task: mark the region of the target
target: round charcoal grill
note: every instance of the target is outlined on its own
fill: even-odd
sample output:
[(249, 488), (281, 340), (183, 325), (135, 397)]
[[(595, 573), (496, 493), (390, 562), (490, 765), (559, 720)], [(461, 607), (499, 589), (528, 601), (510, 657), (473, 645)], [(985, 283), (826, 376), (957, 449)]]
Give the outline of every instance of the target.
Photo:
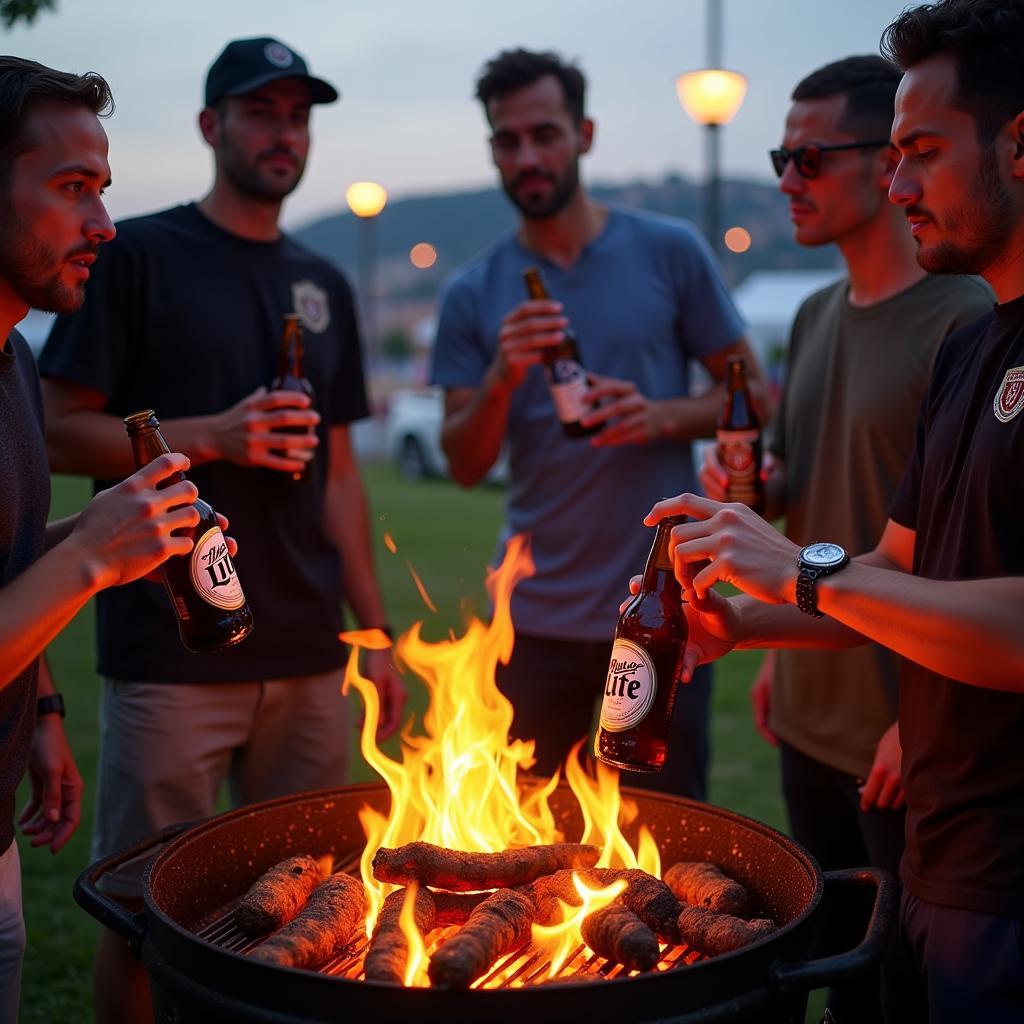
[[(657, 972), (630, 973), (579, 948), (555, 979), (536, 983), (546, 975), (547, 962), (532, 948), (513, 955), (469, 991), (410, 989), (364, 981), (360, 976), (364, 937), (315, 972), (270, 966), (250, 960), (244, 953), (254, 945), (233, 926), (234, 905), (257, 877), (278, 861), (300, 853), (331, 854), (339, 868), (354, 871), (365, 842), (356, 814), (364, 803), (386, 814), (390, 795), (382, 784), (370, 784), (301, 794), (247, 807), (160, 835), (90, 867), (76, 881), (75, 898), (92, 916), (128, 939), (150, 974), (157, 1024), (209, 1024), (213, 1022), (273, 1022), (279, 1024), (368, 1021), (413, 1024), (512, 1024), (611, 1020), (641, 1024), (722, 1024), (743, 1021), (802, 1022), (808, 990), (852, 977), (879, 961), (894, 917), (895, 882), (885, 873), (868, 868), (822, 875), (813, 859), (794, 842), (759, 822), (710, 805), (639, 790), (623, 790), (640, 808), (635, 824), (623, 830), (631, 843), (641, 822), (652, 831), (665, 866), (677, 861), (712, 861), (748, 888), (758, 916), (769, 916), (780, 926), (775, 933), (735, 953), (709, 958), (685, 947), (667, 947)], [(165, 843), (145, 872), (143, 913), (132, 914), (99, 891), (98, 880), (115, 867)], [(582, 821), (575, 797), (564, 782), (549, 800), (561, 830), (570, 839), (582, 834)], [(822, 956), (818, 936), (856, 918), (858, 943), (853, 949)], [(515, 972), (510, 982), (493, 977), (510, 964)]]

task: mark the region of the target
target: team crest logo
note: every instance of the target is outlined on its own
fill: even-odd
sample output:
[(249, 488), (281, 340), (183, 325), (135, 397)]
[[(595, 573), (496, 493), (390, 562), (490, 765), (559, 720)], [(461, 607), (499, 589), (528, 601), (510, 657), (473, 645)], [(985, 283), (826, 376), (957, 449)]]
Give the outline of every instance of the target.
[(993, 408), (997, 419), (1004, 423), (1008, 422), (1024, 409), (1024, 365), (1008, 370), (994, 399)]
[(286, 68), (291, 66), (294, 62), (294, 56), (290, 50), (282, 44), (275, 42), (271, 42), (266, 45), (264, 49), (264, 55), (268, 62), (278, 68)]
[(301, 317), (305, 328), (317, 334), (324, 333), (331, 321), (327, 292), (308, 279), (292, 283), (292, 292), (293, 308)]

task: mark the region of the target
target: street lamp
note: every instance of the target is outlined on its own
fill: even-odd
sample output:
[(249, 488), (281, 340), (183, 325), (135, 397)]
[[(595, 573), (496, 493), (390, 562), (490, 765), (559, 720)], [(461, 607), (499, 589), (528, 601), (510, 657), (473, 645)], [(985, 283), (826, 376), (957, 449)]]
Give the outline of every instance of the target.
[(708, 170), (705, 231), (709, 242), (717, 253), (719, 247), (720, 164), (720, 126), (731, 121), (740, 108), (746, 92), (747, 82), (746, 77), (737, 72), (720, 69), (704, 69), (681, 74), (676, 81), (677, 95), (687, 114), (697, 123), (706, 126)]
[(732, 120), (743, 101), (747, 86), (746, 78), (740, 73), (721, 69), (721, 47), (723, 0), (707, 0), (706, 14), (708, 68), (682, 74), (675, 80), (678, 98), (691, 119), (707, 128), (707, 155), (708, 171), (705, 231), (709, 242), (716, 253), (720, 250), (719, 227), (719, 194), (720, 126)]
[(351, 184), (346, 190), (345, 197), (350, 210), (360, 220), (359, 255), (359, 267), (360, 289), (363, 299), (368, 354), (375, 359), (377, 353), (376, 320), (376, 300), (374, 284), (375, 243), (375, 221), (387, 203), (387, 191), (376, 182), (362, 181)]

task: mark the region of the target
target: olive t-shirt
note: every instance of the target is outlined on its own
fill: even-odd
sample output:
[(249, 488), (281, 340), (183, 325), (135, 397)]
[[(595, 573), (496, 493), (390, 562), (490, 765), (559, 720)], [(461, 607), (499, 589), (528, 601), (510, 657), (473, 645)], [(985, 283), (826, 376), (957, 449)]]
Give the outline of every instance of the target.
[[(922, 409), (915, 450), (890, 512), (894, 521), (915, 531), (913, 574), (929, 579), (950, 580), (1024, 576), (1024, 300), (1018, 297), (950, 338), (940, 351)], [(923, 900), (994, 914), (1024, 916), (1024, 694), (962, 683), (908, 661), (901, 676), (899, 715), (907, 812), (907, 846), (900, 875), (909, 891)], [(1017, 610), (1024, 631), (1024, 609)]]
[(276, 372), (285, 313), (299, 312), (304, 323), (305, 372), (312, 384), (322, 419), (310, 485), (296, 484), (284, 473), (219, 460), (194, 467), (188, 473), (204, 499), (230, 520), (230, 532), (238, 541), (237, 571), (255, 623), (251, 635), (233, 648), (204, 655), (189, 653), (178, 640), (176, 620), (163, 588), (144, 580), (105, 591), (96, 598), (100, 674), (125, 681), (206, 683), (288, 678), (333, 670), (343, 664), (341, 559), (324, 523), (323, 504), (328, 462), (329, 428), (363, 418), (368, 410), (351, 289), (340, 271), (286, 235), (268, 243), (243, 239), (214, 225), (192, 204), (120, 223), (116, 239), (102, 247), (79, 312), (58, 318), (39, 362), (42, 375), (70, 379), (106, 395), (106, 412), (119, 416), (151, 407), (161, 420), (217, 414), (272, 380)]
[[(799, 545), (832, 540), (854, 554), (873, 549), (884, 529), (889, 505), (911, 453), (920, 404), (938, 345), (952, 331), (992, 309), (992, 297), (985, 283), (973, 278), (928, 276), (899, 294), (869, 307), (853, 307), (847, 299), (848, 282), (844, 279), (811, 296), (800, 308), (792, 332), (787, 379), (770, 447), (786, 464), (786, 534)], [(779, 737), (809, 757), (856, 777), (868, 775), (879, 738), (896, 718), (899, 657), (874, 643), (843, 651), (779, 650), (772, 697), (770, 726)]]

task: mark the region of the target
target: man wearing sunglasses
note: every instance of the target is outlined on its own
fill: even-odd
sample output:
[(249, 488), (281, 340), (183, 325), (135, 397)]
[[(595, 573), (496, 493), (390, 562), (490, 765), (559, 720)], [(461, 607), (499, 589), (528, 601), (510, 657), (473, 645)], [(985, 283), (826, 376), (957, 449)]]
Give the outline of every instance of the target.
[[(987, 288), (974, 278), (934, 278), (920, 268), (902, 211), (886, 197), (898, 161), (888, 140), (900, 70), (879, 56), (854, 56), (828, 65), (805, 77), (794, 90), (782, 146), (770, 155), (789, 205), (797, 242), (805, 246), (838, 245), (847, 276), (809, 298), (799, 310), (792, 333), (787, 378), (771, 441), (775, 469), (768, 480), (769, 518), (786, 516), (786, 535), (803, 546), (826, 536), (854, 552), (869, 549), (884, 527), (887, 511), (912, 448), (918, 408), (937, 346), (950, 331), (984, 313), (992, 304)], [(783, 791), (793, 834), (829, 870), (870, 863), (897, 873), (904, 845), (899, 736), (896, 725), (898, 658), (876, 644), (841, 651), (781, 651), (766, 655), (751, 692), (758, 730), (780, 750)], [(859, 982), (832, 990), (828, 1004), (837, 1023), (880, 1019), (879, 986)], [(711, 451), (701, 477), (709, 497), (724, 501), (724, 478)]]

